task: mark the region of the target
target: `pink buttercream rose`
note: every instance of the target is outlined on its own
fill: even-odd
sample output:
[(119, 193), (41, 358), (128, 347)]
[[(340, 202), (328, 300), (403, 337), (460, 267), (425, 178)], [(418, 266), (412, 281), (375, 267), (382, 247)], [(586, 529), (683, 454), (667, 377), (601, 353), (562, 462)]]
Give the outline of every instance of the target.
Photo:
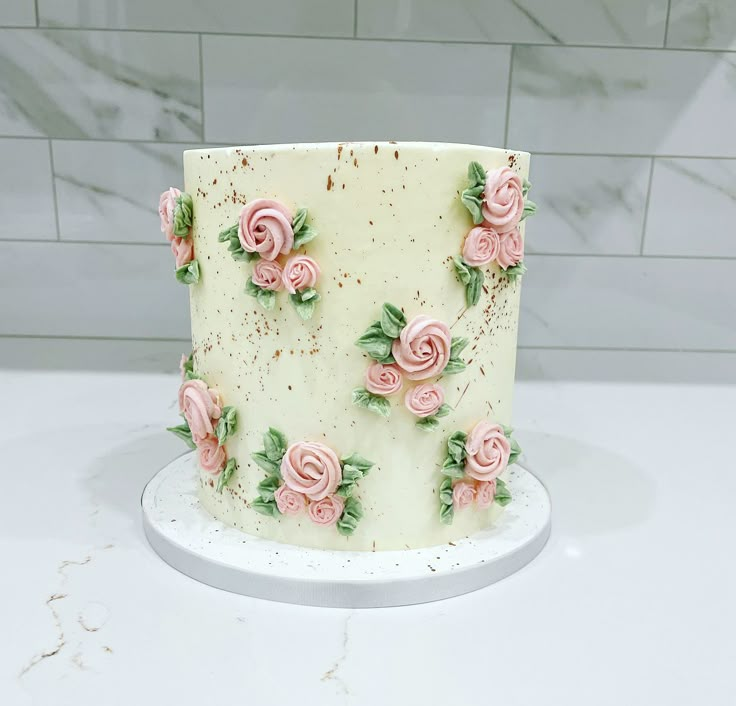
[(272, 261), (276, 259), (279, 254), (286, 254), (290, 252), (293, 246), (294, 236), (291, 224), (292, 216), (289, 210), (283, 205), (276, 201), (268, 199), (256, 199), (246, 204), (242, 209), (239, 220), (239, 238), (241, 245), (246, 252), (258, 252), (262, 258)]
[(282, 269), (278, 262), (260, 259), (254, 265), (252, 276), (253, 283), (262, 288), (267, 290), (278, 291), (282, 286)]
[(295, 292), (314, 287), (321, 272), (320, 268), (316, 261), (305, 255), (298, 255), (289, 259), (284, 266), (283, 275), (283, 284), (285, 288), (289, 293), (294, 294)]
[(408, 391), (405, 396), (405, 405), (410, 412), (419, 417), (424, 418), (433, 415), (437, 412), (444, 402), (445, 397), (443, 388), (436, 384), (421, 384)]
[(318, 442), (298, 442), (289, 446), (281, 462), (281, 471), (284, 482), (288, 487), (296, 492), (304, 494), (312, 501), (318, 501), (334, 493), (342, 478), (342, 470), (337, 456), (332, 449)]
[(485, 186), (483, 194), (482, 213), (485, 220), (498, 231), (506, 231), (516, 226), (520, 221), (523, 213), (524, 203), (521, 178), (509, 168), (505, 166), (487, 173)]
[(401, 389), (403, 380), (400, 369), (394, 364), (382, 364), (378, 362), (373, 362), (366, 371), (365, 376), (365, 387), (371, 393), (383, 396), (387, 396), (396, 393)]
[(158, 210), (160, 218), (161, 232), (165, 233), (168, 240), (172, 241), (175, 236), (173, 231), (174, 221), (174, 214), (176, 206), (176, 200), (181, 194), (180, 190), (170, 186), (168, 190), (163, 192), (160, 197)]
[(202, 469), (210, 473), (217, 474), (223, 469), (227, 461), (227, 456), (224, 447), (218, 445), (218, 440), (213, 436), (208, 436), (197, 441), (197, 445), (200, 465)]
[(452, 495), (453, 497), (453, 505), (455, 509), (461, 509), (472, 504), (475, 497), (476, 491), (474, 485), (465, 481), (459, 481), (453, 487)]
[(308, 514), (311, 520), (316, 524), (326, 526), (332, 525), (336, 523), (343, 513), (345, 501), (341, 496), (335, 495), (330, 495), (316, 502), (311, 502), (308, 507)]
[(494, 501), (496, 490), (496, 480), (495, 480), (481, 482), (477, 484), (476, 491), (476, 503), (479, 508), (484, 509), (490, 508)]
[(465, 471), (471, 477), (480, 481), (491, 481), (503, 472), (507, 466), (510, 454), (510, 443), (500, 425), (484, 420), (478, 423), (468, 436), (465, 445), (466, 450)]
[(497, 260), (499, 266), (505, 270), (517, 264), (522, 261), (524, 253), (523, 239), (518, 228), (514, 229), (500, 235), (500, 245)]
[(205, 382), (199, 379), (187, 380), (181, 385), (178, 396), (179, 408), (189, 425), (195, 443), (214, 433), (214, 427), (213, 422), (221, 417), (221, 408), (217, 391), (208, 388)]
[(478, 226), (472, 229), (466, 237), (463, 248), (462, 255), (463, 259), (468, 265), (475, 266), (484, 266), (496, 259), (499, 251), (499, 235), (491, 228)]
[(397, 364), (407, 377), (412, 380), (426, 379), (440, 374), (446, 366), (450, 358), (451, 344), (451, 337), (449, 329), (446, 324), (423, 315), (419, 315), (414, 318), (401, 330), (399, 338), (393, 341), (392, 352)]
[(186, 365), (188, 361), (188, 356), (182, 354), (180, 361), (179, 368), (181, 375), (182, 380), (184, 380), (186, 375)]
[(295, 492), (285, 485), (281, 485), (276, 491), (274, 495), (278, 510), (283, 514), (297, 514), (303, 510), (306, 504), (306, 500), (303, 494)]
[(171, 242), (171, 250), (175, 257), (176, 268), (180, 268), (193, 260), (193, 244), (191, 238), (182, 238), (174, 236)]

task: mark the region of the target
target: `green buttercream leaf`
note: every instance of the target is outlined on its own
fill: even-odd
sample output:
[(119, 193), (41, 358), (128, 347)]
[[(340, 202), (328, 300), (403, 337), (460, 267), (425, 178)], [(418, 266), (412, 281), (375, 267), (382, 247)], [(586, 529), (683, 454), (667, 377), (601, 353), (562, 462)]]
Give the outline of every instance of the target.
[(503, 507), (507, 505), (511, 502), (512, 498), (511, 494), (507, 487), (506, 483), (499, 478), (496, 478), (496, 490), (494, 498), (495, 502), (496, 502)]
[(392, 339), (397, 339), (401, 331), (407, 325), (407, 319), (401, 310), (397, 307), (389, 303), (385, 303), (382, 309), (381, 320), (380, 324), (382, 332), (388, 337)]
[(443, 374), (448, 375), (456, 374), (464, 371), (467, 366), (465, 362), (459, 359), (452, 358), (448, 361), (447, 365), (443, 371)]
[(237, 427), (237, 413), (235, 407), (227, 406), (222, 409), (221, 416), (217, 423), (215, 431), (218, 441), (218, 445), (222, 446), (225, 442), (235, 431)]
[(352, 401), (355, 405), (369, 410), (387, 419), (391, 416), (391, 406), (389, 400), (381, 396), (371, 393), (364, 388), (356, 388), (352, 394)]
[(270, 502), (274, 499), (274, 495), (281, 483), (279, 476), (275, 475), (270, 475), (258, 484), (257, 488), (260, 494), (261, 499), (266, 502)]
[(185, 378), (187, 374), (194, 372), (194, 361), (193, 357), (194, 353), (193, 350), (186, 359), (183, 365), (183, 371)]
[(245, 292), (247, 294), (254, 297), (257, 297), (262, 288), (257, 285), (253, 282), (252, 278), (249, 278), (246, 283)]
[(510, 437), (510, 446), (511, 450), (508, 462), (508, 466), (514, 464), (522, 453), (522, 450), (518, 442), (514, 439)]
[(181, 193), (176, 200), (176, 205), (174, 210), (173, 227), (173, 231), (176, 236), (188, 238), (192, 224), (193, 210), (193, 206), (192, 197), (187, 193)]
[(453, 505), (452, 488), (452, 477), (444, 477), (440, 485), (439, 491), (439, 495), (440, 503), (446, 505)]
[(270, 427), (267, 433), (264, 434), (263, 438), (265, 454), (269, 460), (280, 463), (285, 453), (288, 446), (288, 441), (284, 434), (278, 430)]
[(228, 485), (237, 466), (236, 460), (232, 458), (227, 461), (227, 462), (225, 467), (219, 475), (216, 490), (218, 493), (222, 493), (223, 489)]
[(319, 295), (316, 289), (312, 288), (307, 288), (299, 292), (302, 302), (307, 302), (313, 299), (317, 298), (317, 302), (319, 299)]
[(480, 268), (474, 267), (470, 269), (471, 278), (470, 282), (466, 285), (466, 302), (468, 307), (474, 306), (479, 302), (484, 281), (484, 273)]
[(298, 249), (309, 242), (311, 242), (317, 235), (317, 231), (308, 225), (304, 225), (300, 231), (294, 236), (294, 249)]
[(449, 415), (453, 409), (449, 404), (443, 403), (435, 414), (434, 416), (437, 418), (442, 418)]
[(509, 279), (509, 280), (514, 281), (518, 277), (522, 276), (527, 270), (526, 266), (521, 262), (505, 270), (502, 270)]
[(521, 219), (522, 221), (529, 216), (535, 215), (537, 211), (537, 206), (533, 201), (529, 200), (525, 200), (522, 214)]
[(280, 463), (270, 460), (264, 451), (261, 451), (251, 453), (251, 457), (256, 464), (265, 471), (270, 474), (280, 474)]
[(177, 269), (176, 268), (175, 274), (177, 281), (189, 285), (198, 283), (200, 279), (200, 272), (199, 265), (197, 260), (193, 260), (188, 263)]
[(342, 515), (338, 521), (336, 526), (337, 530), (341, 535), (350, 536), (355, 530), (360, 520), (363, 516), (363, 509), (361, 504), (355, 497), (347, 497)]
[(374, 462), (368, 460), (356, 453), (354, 453), (349, 456), (341, 459), (342, 463), (347, 466), (351, 466), (358, 469), (364, 473), (367, 473), (375, 465)]
[(290, 299), (297, 313), (302, 320), (308, 320), (312, 318), (317, 304), (321, 297), (315, 290), (310, 288), (302, 292), (298, 292), (290, 295)]
[(227, 242), (231, 242), (232, 238), (238, 239), (238, 231), (239, 227), (237, 223), (221, 231), (218, 236), (218, 242), (223, 243)]
[(471, 183), (471, 185), (476, 186), (480, 185), (484, 186), (486, 179), (486, 172), (482, 165), (476, 161), (471, 161), (468, 168), (468, 177)]
[(432, 431), (439, 426), (439, 422), (435, 416), (430, 416), (422, 419), (416, 422), (415, 426), (419, 429), (427, 432)]
[(167, 430), (185, 442), (189, 448), (193, 449), (197, 448), (192, 438), (191, 432), (188, 423), (184, 422), (183, 424), (176, 426), (168, 427)]
[(261, 289), (255, 296), (257, 302), (266, 310), (273, 310), (275, 306), (276, 300), (276, 292), (271, 290)]
[(526, 197), (532, 185), (525, 177), (522, 182), (522, 197)]
[(445, 460), (441, 469), (442, 474), (450, 478), (460, 479), (465, 475), (464, 470), (464, 463), (455, 461), (452, 457), (448, 456)]
[(304, 225), (307, 217), (308, 210), (305, 208), (298, 209), (294, 218), (291, 225), (294, 233), (296, 234)]
[(471, 274), (470, 272), (471, 266), (463, 261), (460, 256), (454, 256), (453, 262), (457, 277), (462, 284), (467, 286), (471, 280)]
[(453, 337), (451, 343), (450, 358), (458, 358), (461, 353), (467, 346), (469, 342), (467, 338), (461, 337)]
[(352, 484), (342, 484), (336, 489), (336, 494), (344, 498), (351, 497), (354, 489), (356, 485)]
[(389, 358), (393, 359), (391, 353), (393, 343), (393, 339), (384, 332), (382, 328), (381, 322), (374, 322), (360, 338), (355, 341), (355, 345), (362, 349), (372, 358), (380, 362), (386, 362)]
[(184, 379), (187, 380), (202, 379), (201, 376), (193, 371), (186, 371), (184, 375)]
[(444, 524), (448, 525), (452, 524), (454, 517), (454, 507), (451, 505), (442, 504), (440, 507), (440, 522)]
[(500, 426), (502, 427), (504, 435), (509, 438), (510, 438), (513, 432), (513, 428), (512, 427), (501, 424)]
[(483, 217), (481, 208), (482, 202), (480, 198), (474, 195), (470, 189), (465, 189), (461, 195), (461, 200), (463, 204), (471, 214), (474, 224), (478, 225), (483, 222)]
[(462, 463), (466, 456), (465, 443), (467, 439), (467, 434), (461, 431), (456, 431), (448, 438), (447, 447), (449, 456), (458, 464)]
[(251, 502), (251, 508), (261, 514), (272, 517), (276, 517), (280, 514), (275, 500), (265, 501), (259, 497)]
[(364, 477), (365, 473), (357, 467), (346, 464), (343, 469), (341, 482), (337, 492), (343, 497), (351, 497), (355, 484)]
[(249, 262), (260, 257), (257, 252), (250, 252), (244, 251), (241, 244), (238, 236), (239, 226), (236, 224), (225, 229), (218, 234), (218, 242), (224, 243), (228, 243), (228, 250), (235, 261), (242, 261)]

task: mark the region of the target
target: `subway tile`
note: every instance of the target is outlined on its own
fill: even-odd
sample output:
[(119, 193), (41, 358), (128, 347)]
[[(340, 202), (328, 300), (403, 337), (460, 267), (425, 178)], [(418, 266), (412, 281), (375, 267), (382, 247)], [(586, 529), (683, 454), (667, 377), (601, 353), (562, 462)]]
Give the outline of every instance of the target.
[(736, 257), (736, 160), (678, 159), (656, 159), (654, 168), (645, 240), (644, 252), (648, 254)]
[(358, 36), (365, 37), (517, 43), (647, 46), (661, 46), (664, 39), (667, 0), (620, 0), (613, 2), (606, 0), (523, 0), (454, 0), (358, 0)]
[(49, 148), (47, 140), (11, 139), (0, 139), (0, 185), (0, 239), (57, 239)]
[(532, 253), (621, 254), (638, 254), (640, 249), (651, 163), (651, 159), (637, 158), (581, 156), (534, 155), (531, 164), (532, 189), (529, 197), (537, 203), (538, 210), (527, 229), (526, 251)]
[(147, 338), (189, 338), (188, 288), (175, 280), (172, 256), (167, 246), (51, 243), (18, 243), (0, 242), (0, 260), (11, 265), (5, 268), (3, 279), (3, 295), (0, 299), (0, 334), (63, 336), (89, 336)]
[(92, 28), (160, 30), (261, 34), (334, 36), (353, 37), (354, 2), (349, 0), (209, 0), (205, 3), (198, 0), (79, 0), (73, 2), (60, 2), (56, 0), (38, 0), (41, 25)]
[(0, 4), (0, 26), (36, 26), (36, 16), (34, 0), (3, 0)]
[(733, 324), (736, 295), (736, 260), (706, 260), (623, 257), (575, 257), (531, 255), (525, 259), (529, 270), (523, 279), (519, 342), (521, 346), (620, 348), (680, 350), (721, 350), (736, 351), (736, 329)]
[(736, 56), (712, 52), (605, 49), (519, 46), (515, 48), (509, 122), (508, 144), (517, 149), (552, 152), (713, 156), (736, 156)]
[(732, 0), (671, 0), (671, 6), (667, 37), (667, 46), (683, 48), (703, 48), (732, 50), (736, 49), (736, 3)]
[(198, 39), (195, 35), (57, 30), (0, 30), (0, 62), (3, 68), (0, 78), (0, 135), (146, 140), (199, 140), (201, 136), (201, 118)]
[(180, 186), (183, 182), (182, 153), (186, 146), (145, 143), (130, 143), (67, 141), (54, 141), (53, 146), (55, 179), (59, 210), (60, 239), (163, 243), (157, 211), (159, 193), (170, 186)]
[(736, 352), (701, 352), (581, 349), (519, 348), (517, 355), (516, 380), (563, 381), (592, 381), (603, 382), (736, 384)]
[[(471, 46), (412, 43), (205, 36), (203, 40), (204, 86), (207, 140), (243, 143), (387, 139), (453, 141), (500, 145), (503, 141), (510, 48), (502, 46)], [(480, 81), (472, 66), (494, 66), (494, 70)]]

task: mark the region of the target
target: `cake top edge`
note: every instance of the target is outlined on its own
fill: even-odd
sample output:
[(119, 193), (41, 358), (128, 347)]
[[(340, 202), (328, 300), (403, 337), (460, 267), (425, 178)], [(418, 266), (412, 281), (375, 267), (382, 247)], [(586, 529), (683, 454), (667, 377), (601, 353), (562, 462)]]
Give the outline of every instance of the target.
[(284, 152), (300, 150), (305, 151), (325, 151), (334, 150), (341, 146), (359, 149), (371, 148), (398, 149), (431, 149), (446, 150), (451, 149), (480, 150), (492, 153), (513, 154), (521, 156), (530, 156), (530, 153), (519, 150), (463, 143), (445, 142), (410, 141), (365, 141), (282, 143), (255, 145), (246, 145), (204, 148), (185, 150), (183, 154), (225, 154), (238, 151), (257, 152)]

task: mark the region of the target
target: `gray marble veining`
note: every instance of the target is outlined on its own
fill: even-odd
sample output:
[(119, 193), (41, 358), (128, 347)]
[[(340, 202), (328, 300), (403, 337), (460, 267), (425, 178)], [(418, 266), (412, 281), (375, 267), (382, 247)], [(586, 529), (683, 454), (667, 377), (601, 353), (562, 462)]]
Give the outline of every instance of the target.
[(6, 135), (81, 138), (151, 139), (158, 140), (199, 140), (202, 128), (197, 37), (187, 35), (140, 33), (90, 32), (58, 30), (0, 30), (0, 134)]
[(667, 39), (667, 47), (704, 48), (730, 50), (736, 49), (736, 3), (732, 0), (671, 0), (671, 6)]

